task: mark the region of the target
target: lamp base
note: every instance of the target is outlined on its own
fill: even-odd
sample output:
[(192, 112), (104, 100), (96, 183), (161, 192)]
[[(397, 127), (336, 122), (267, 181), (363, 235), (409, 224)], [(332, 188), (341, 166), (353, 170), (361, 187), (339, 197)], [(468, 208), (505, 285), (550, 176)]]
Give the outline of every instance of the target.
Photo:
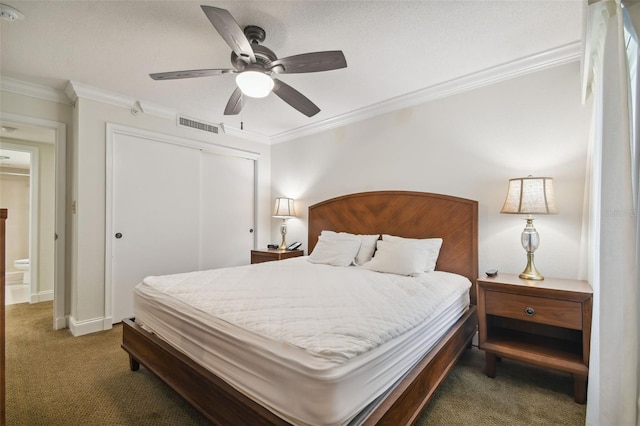
[(287, 246), (285, 239), (285, 236), (287, 232), (286, 223), (284, 218), (281, 223), (280, 228), (282, 239), (280, 246), (277, 248), (280, 250), (284, 250), (288, 247)]
[(544, 278), (537, 270), (534, 263), (534, 255), (532, 251), (527, 254), (527, 264), (524, 271), (519, 275), (520, 278), (528, 280), (544, 280)]

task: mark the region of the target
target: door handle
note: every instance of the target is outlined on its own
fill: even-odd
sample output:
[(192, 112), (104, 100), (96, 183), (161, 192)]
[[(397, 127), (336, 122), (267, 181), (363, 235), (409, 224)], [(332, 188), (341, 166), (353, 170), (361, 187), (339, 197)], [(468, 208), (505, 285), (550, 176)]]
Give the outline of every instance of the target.
[(121, 239), (123, 235), (121, 234), (123, 233), (116, 233), (115, 236), (116, 239)]

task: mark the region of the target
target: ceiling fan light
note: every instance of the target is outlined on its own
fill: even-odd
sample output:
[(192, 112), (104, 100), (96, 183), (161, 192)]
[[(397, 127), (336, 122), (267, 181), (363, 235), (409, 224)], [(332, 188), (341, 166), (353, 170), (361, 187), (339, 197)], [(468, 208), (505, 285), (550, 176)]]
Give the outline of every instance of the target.
[(272, 90), (274, 86), (274, 81), (270, 76), (262, 72), (256, 71), (245, 71), (237, 75), (236, 79), (236, 83), (244, 95), (255, 98), (262, 98), (267, 96)]

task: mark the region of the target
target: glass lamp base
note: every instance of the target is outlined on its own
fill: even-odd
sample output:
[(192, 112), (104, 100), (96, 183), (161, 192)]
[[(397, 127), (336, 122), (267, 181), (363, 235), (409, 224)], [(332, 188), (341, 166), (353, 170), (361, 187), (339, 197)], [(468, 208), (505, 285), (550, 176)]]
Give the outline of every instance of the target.
[(285, 239), (286, 233), (287, 233), (287, 229), (285, 219), (283, 219), (281, 224), (280, 227), (280, 228), (282, 239), (280, 246), (279, 245), (278, 249), (283, 250), (285, 250), (287, 246)]
[(533, 224), (533, 217), (529, 214), (526, 219), (527, 223), (522, 233), (521, 238), (522, 245), (527, 253), (527, 264), (525, 269), (519, 276), (520, 278), (530, 280), (543, 280), (544, 278), (537, 270), (534, 263), (534, 251), (538, 248), (540, 240), (538, 233)]

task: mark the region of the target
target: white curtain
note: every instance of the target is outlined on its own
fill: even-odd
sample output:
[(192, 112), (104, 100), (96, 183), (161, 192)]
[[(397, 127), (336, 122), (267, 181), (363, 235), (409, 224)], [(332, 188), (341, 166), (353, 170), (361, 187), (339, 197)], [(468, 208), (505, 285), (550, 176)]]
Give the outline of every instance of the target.
[(590, 263), (589, 278), (594, 290), (594, 303), (586, 425), (640, 426), (639, 372), (640, 298), (638, 264), (640, 260), (638, 198), (638, 138), (632, 132), (636, 118), (632, 104), (635, 98), (631, 92), (637, 88), (630, 78), (631, 69), (637, 75), (637, 67), (627, 60), (623, 14), (627, 13), (640, 19), (640, 5), (632, 5), (624, 10), (620, 0), (600, 0), (589, 5), (585, 55), (585, 96), (593, 96), (594, 114), (590, 153), (589, 206)]

